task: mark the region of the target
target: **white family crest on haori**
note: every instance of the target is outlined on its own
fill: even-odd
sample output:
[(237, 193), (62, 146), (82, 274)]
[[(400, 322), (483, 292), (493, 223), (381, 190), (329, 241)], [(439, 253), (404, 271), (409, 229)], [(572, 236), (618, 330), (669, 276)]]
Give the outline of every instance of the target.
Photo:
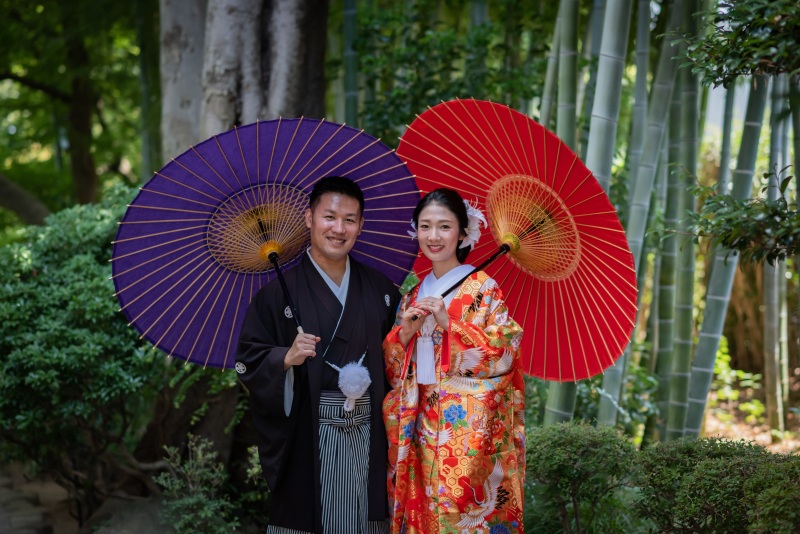
[(389, 295), (387, 294), (385, 294), (384, 299), (387, 307), (389, 307), (391, 303), (391, 300)]
[(350, 362), (341, 368), (331, 363), (326, 361), (326, 363), (339, 372), (338, 384), (340, 389), (345, 396), (346, 400), (343, 407), (346, 412), (352, 411), (355, 405), (355, 401), (362, 397), (371, 383), (371, 379), (367, 368), (361, 365), (366, 355), (366, 351), (357, 362)]
[(288, 318), (293, 318), (293, 314), (290, 306), (286, 306), (286, 307), (284, 310), (284, 315)]

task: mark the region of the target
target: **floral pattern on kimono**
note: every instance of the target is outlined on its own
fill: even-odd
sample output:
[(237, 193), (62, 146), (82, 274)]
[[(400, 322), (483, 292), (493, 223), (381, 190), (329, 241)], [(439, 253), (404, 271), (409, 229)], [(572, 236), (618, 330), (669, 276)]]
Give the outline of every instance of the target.
[(417, 384), (416, 363), (412, 358), (414, 337), (405, 349), (398, 339), (400, 314), (418, 297), (419, 285), (403, 297), (396, 324), (383, 343), (388, 381), (392, 389), (384, 400), (383, 411), (389, 444), (388, 492), (390, 501), (391, 531), (398, 533), (480, 533), (497, 534), (523, 531), (523, 491), (525, 467), (524, 382), (518, 362), (522, 331), (520, 326), (510, 318), (499, 286), (482, 270), (466, 279), (448, 307), (451, 328), (446, 333), (438, 324), (433, 334), (437, 381), (433, 384)]

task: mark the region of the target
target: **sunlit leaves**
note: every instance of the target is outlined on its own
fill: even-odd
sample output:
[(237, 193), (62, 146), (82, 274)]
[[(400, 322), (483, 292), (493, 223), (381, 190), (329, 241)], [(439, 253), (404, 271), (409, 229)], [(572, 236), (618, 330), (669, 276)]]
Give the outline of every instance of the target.
[(707, 19), (712, 21), (705, 35), (698, 37), (688, 36), (686, 56), (693, 65), (693, 72), (701, 74), (703, 84), (727, 85), (740, 76), (759, 74), (771, 74), (788, 73), (792, 75), (800, 72), (800, 3), (795, 0), (739, 0), (730, 2), (720, 2)]
[[(713, 194), (713, 188), (697, 187), (694, 193), (707, 196), (699, 212), (687, 214), (693, 219), (694, 232), (697, 236), (711, 238), (713, 242), (728, 248), (731, 252), (740, 254), (740, 261), (745, 263), (766, 261), (772, 265), (777, 260), (784, 260), (789, 256), (796, 254), (800, 243), (800, 213), (781, 196), (776, 201), (770, 201), (760, 198), (738, 200), (729, 195)], [(780, 188), (784, 191), (793, 177), (782, 180)]]

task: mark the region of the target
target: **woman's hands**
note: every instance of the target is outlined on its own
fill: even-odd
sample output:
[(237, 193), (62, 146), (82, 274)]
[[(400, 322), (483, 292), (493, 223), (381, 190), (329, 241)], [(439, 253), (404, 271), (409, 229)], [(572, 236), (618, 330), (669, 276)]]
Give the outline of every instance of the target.
[(443, 300), (441, 297), (424, 297), (409, 305), (403, 313), (401, 317), (401, 326), (398, 336), (403, 346), (407, 346), (410, 340), (422, 326), (425, 317), (432, 314), (438, 325), (445, 331), (449, 330), (450, 318)]

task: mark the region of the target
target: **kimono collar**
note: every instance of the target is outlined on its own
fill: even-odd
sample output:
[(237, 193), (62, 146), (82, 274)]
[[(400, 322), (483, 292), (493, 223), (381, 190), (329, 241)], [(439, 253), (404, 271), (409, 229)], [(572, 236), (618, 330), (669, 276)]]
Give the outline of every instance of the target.
[(445, 300), (445, 306), (449, 304), (458, 288), (447, 295), (442, 295), (442, 292), (457, 282), (472, 271), (474, 267), (468, 264), (464, 264), (456, 267), (444, 274), (441, 278), (437, 279), (432, 270), (420, 284), (420, 287), (417, 298), (422, 298), (430, 296), (442, 296)]
[(346, 259), (346, 268), (341, 285), (337, 285), (325, 272), (312, 257), (308, 248), (306, 252), (311, 262), (343, 307), (344, 307), (348, 293), (350, 277), (350, 265), (349, 254)]

